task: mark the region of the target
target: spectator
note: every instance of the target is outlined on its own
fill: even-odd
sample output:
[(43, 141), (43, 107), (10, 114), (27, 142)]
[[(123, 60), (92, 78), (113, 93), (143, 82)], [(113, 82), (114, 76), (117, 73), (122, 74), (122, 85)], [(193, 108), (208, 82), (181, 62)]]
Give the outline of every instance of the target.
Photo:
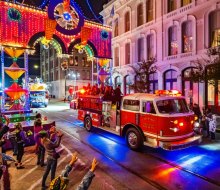
[(197, 117), (199, 119), (196, 121), (200, 121), (202, 115), (200, 110), (199, 105), (194, 103), (193, 106), (192, 110)]
[(2, 153), (6, 152), (5, 151), (4, 146), (5, 142), (6, 134), (9, 130), (9, 127), (8, 126), (10, 122), (10, 119), (8, 118), (4, 115), (3, 116), (4, 120), (5, 118), (6, 124), (5, 126), (1, 121), (0, 124), (0, 147), (2, 147)]
[(50, 171), (51, 171), (51, 182), (55, 177), (56, 169), (57, 165), (57, 161), (60, 156), (59, 153), (56, 152), (55, 148), (59, 147), (61, 140), (61, 139), (63, 135), (61, 132), (58, 132), (57, 135), (58, 138), (57, 139), (55, 142), (53, 142), (48, 138), (48, 134), (46, 133), (43, 134), (41, 142), (45, 148), (48, 155), (47, 160), (47, 164), (45, 172), (42, 179), (42, 189), (47, 189), (46, 182), (47, 177)]
[(117, 108), (119, 109), (120, 108), (121, 100), (123, 93), (121, 91), (121, 87), (119, 84), (115, 90), (114, 91), (114, 96), (115, 94), (114, 99), (115, 100), (117, 104)]
[(35, 152), (37, 155), (37, 165), (40, 165), (42, 168), (45, 164), (44, 163), (45, 152), (45, 149), (42, 143), (41, 144), (41, 139), (42, 139), (45, 133), (47, 133), (47, 131), (45, 131), (43, 125), (41, 125), (41, 129), (35, 136), (35, 140), (36, 144), (35, 148)]
[(205, 122), (207, 133), (206, 137), (209, 137), (210, 136), (209, 129), (209, 122), (212, 117), (212, 113), (210, 108), (207, 108), (205, 112), (206, 120)]
[(16, 130), (15, 128), (15, 133), (17, 145), (18, 150), (17, 157), (17, 162), (15, 164), (17, 167), (17, 169), (22, 169), (25, 167), (22, 164), (22, 158), (24, 154), (24, 147), (26, 140), (27, 142), (27, 137), (25, 131), (24, 131), (22, 126), (21, 123), (17, 123), (15, 126)]
[(217, 124), (216, 120), (216, 116), (213, 114), (211, 118), (207, 118), (208, 121), (209, 119), (209, 133), (210, 131), (211, 140), (215, 140), (215, 135)]
[[(61, 173), (61, 175), (53, 180), (50, 185), (50, 190), (65, 190), (67, 187), (69, 180), (68, 178), (69, 174), (71, 171), (75, 162), (76, 162), (78, 158), (77, 159), (77, 155), (76, 151), (73, 155), (72, 153), (72, 158), (68, 165), (65, 168)], [(87, 190), (89, 187), (95, 175), (94, 172), (98, 163), (95, 158), (94, 158), (91, 165), (91, 168), (84, 177), (78, 187), (77, 190)]]
[(55, 126), (52, 126), (49, 130), (49, 139), (53, 142), (55, 142), (57, 139), (57, 131)]

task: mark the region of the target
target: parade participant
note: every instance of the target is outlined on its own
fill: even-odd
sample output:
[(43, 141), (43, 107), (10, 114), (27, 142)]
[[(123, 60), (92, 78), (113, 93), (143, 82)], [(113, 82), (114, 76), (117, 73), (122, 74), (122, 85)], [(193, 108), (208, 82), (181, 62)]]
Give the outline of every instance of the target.
[(121, 87), (119, 84), (116, 89), (114, 91), (114, 100), (115, 100), (117, 104), (117, 108), (119, 109), (120, 107), (122, 96), (123, 95), (121, 91)]
[(212, 117), (212, 113), (210, 108), (207, 108), (205, 112), (206, 121), (205, 122), (207, 132), (207, 136), (205, 137), (209, 137), (210, 136), (209, 127), (209, 122)]
[(24, 131), (22, 126), (21, 123), (17, 123), (15, 126), (16, 129), (15, 130), (16, 132), (15, 133), (17, 145), (18, 150), (17, 157), (17, 162), (15, 164), (17, 167), (17, 169), (22, 169), (25, 167), (22, 164), (22, 158), (24, 154), (24, 146), (26, 141), (28, 140), (26, 135), (25, 131)]
[(55, 177), (56, 169), (57, 165), (57, 161), (60, 156), (59, 153), (57, 153), (55, 149), (59, 147), (61, 140), (61, 139), (63, 135), (61, 132), (58, 132), (57, 135), (57, 140), (54, 142), (53, 142), (48, 138), (48, 134), (46, 133), (42, 134), (41, 144), (42, 142), (42, 144), (45, 148), (48, 155), (47, 160), (47, 164), (45, 172), (42, 179), (42, 189), (47, 189), (46, 182), (47, 177), (50, 171), (51, 171), (51, 182)]
[[(61, 173), (61, 175), (54, 179), (50, 184), (50, 190), (64, 190), (67, 188), (69, 181), (68, 177), (72, 169), (74, 164), (77, 160), (78, 159), (77, 154), (76, 152), (72, 154), (72, 158), (68, 165), (67, 164), (65, 168)], [(95, 175), (94, 172), (98, 163), (96, 159), (94, 158), (91, 165), (91, 168), (86, 174), (77, 188), (77, 190), (87, 190), (89, 187)]]

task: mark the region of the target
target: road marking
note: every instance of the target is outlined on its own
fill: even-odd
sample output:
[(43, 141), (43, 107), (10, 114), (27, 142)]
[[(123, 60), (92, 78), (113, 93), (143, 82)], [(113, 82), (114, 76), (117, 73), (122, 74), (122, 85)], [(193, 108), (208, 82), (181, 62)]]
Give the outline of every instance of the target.
[(19, 178), (18, 180), (22, 180), (23, 179), (28, 175), (38, 168), (38, 166), (36, 166), (30, 170)]
[[(32, 190), (36, 188), (36, 186), (40, 184), (42, 180), (42, 178), (41, 178), (38, 180), (33, 184), (32, 184), (30, 188), (28, 188), (28, 190)], [(69, 156), (71, 155), (69, 154), (66, 155), (66, 156), (59, 161), (58, 162), (57, 167)]]

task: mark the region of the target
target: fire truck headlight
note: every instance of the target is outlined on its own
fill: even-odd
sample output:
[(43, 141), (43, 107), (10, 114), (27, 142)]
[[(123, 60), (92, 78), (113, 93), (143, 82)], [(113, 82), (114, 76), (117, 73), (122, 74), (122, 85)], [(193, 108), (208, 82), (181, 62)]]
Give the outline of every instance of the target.
[(194, 125), (194, 127), (198, 128), (199, 126), (199, 122), (195, 122)]
[(175, 128), (177, 127), (173, 128), (170, 128), (170, 131), (171, 129), (174, 133), (175, 132), (179, 131), (179, 128)]

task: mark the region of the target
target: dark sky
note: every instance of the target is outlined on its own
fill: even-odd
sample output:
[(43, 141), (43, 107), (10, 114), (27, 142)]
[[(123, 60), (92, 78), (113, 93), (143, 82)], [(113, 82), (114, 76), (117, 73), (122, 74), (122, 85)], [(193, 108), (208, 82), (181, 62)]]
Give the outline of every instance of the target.
[[(103, 8), (103, 5), (107, 3), (110, 0), (75, 0), (75, 1), (80, 7), (83, 13), (86, 18), (94, 21), (103, 20), (100, 17), (99, 12), (101, 12)], [(26, 4), (30, 4), (39, 7), (42, 3), (43, 2), (48, 0), (24, 0), (24, 3)], [(15, 0), (18, 2), (22, 2), (23, 0)], [(89, 5), (90, 3), (92, 11), (90, 10)], [(94, 15), (93, 13), (94, 11)]]

